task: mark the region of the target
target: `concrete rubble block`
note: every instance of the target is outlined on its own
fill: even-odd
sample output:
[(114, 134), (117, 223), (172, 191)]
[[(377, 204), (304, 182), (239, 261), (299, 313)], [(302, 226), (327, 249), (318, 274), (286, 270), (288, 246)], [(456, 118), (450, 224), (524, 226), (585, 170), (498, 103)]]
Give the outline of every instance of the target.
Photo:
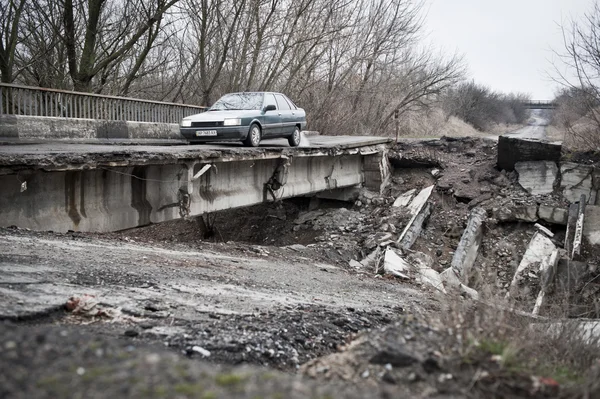
[(593, 176), (594, 168), (590, 166), (569, 162), (561, 163), (560, 168), (561, 177), (560, 188), (565, 199), (572, 203), (579, 201), (582, 194), (589, 200), (588, 203), (593, 204), (595, 203), (596, 194), (595, 190), (592, 196), (593, 186)]
[(568, 217), (568, 210), (564, 208), (548, 206), (549, 205), (540, 205), (538, 209), (538, 215), (539, 219), (549, 223), (561, 225), (566, 225)]
[(415, 243), (421, 232), (424, 224), (431, 214), (432, 210), (432, 206), (428, 203), (418, 214), (413, 216), (409, 222), (398, 240), (398, 244), (402, 249), (407, 250), (411, 248), (414, 243)]
[(399, 196), (394, 202), (393, 205), (395, 207), (405, 207), (409, 205), (413, 198), (415, 193), (416, 193), (416, 189), (412, 189), (408, 191)]
[(600, 206), (595, 206), (587, 205), (585, 211), (585, 222), (583, 228), (583, 236), (587, 241), (591, 245), (596, 246), (600, 245)]
[(387, 248), (385, 252), (384, 259), (384, 273), (386, 273), (400, 278), (409, 279), (409, 275), (408, 274), (411, 268), (410, 264), (405, 260), (396, 254), (396, 252), (390, 248)]
[(439, 273), (432, 268), (433, 262), (430, 256), (420, 252), (415, 252), (410, 255), (409, 262), (415, 272), (416, 280), (422, 284), (429, 285), (442, 292), (446, 293), (442, 278)]
[(474, 300), (478, 300), (479, 296), (478, 292), (464, 284), (463, 285), (451, 266), (439, 274), (442, 280), (447, 291), (448, 290), (453, 290), (457, 291)]
[(471, 212), (468, 219), (466, 227), (452, 259), (451, 266), (462, 283), (468, 284), (468, 280), (473, 265), (477, 257), (483, 236), (483, 224), (487, 217), (486, 211), (482, 208), (474, 208)]
[(580, 260), (581, 253), (583, 242), (583, 233), (585, 221), (586, 195), (582, 194), (580, 200), (578, 209), (577, 220), (575, 226), (573, 242), (571, 257), (571, 259)]
[(361, 260), (360, 263), (366, 270), (371, 269), (376, 271), (380, 259), (382, 255), (383, 249), (380, 247), (376, 247), (373, 251), (369, 253), (366, 257)]
[(504, 136), (500, 136), (498, 142), (498, 147), (497, 164), (500, 169), (511, 171), (515, 169), (515, 164), (519, 162), (536, 161), (548, 161), (558, 163), (561, 157), (562, 145), (559, 143), (555, 143), (531, 139), (526, 139)]
[(412, 216), (410, 220), (404, 229), (397, 241), (403, 249), (410, 249), (418, 237), (422, 229), (422, 225), (428, 218), (431, 213), (432, 208), (428, 201), (433, 191), (434, 185), (433, 185), (421, 190), (417, 195), (410, 203), (407, 208)]
[(433, 185), (426, 188), (422, 189), (416, 197), (412, 200), (408, 206), (408, 209), (413, 216), (418, 214), (423, 208), (429, 199), (433, 191), (434, 185)]
[(509, 292), (509, 296), (515, 294), (520, 282), (525, 274), (531, 272), (537, 276), (542, 267), (549, 261), (556, 248), (550, 239), (540, 232), (535, 232), (518, 267), (510, 284)]
[(388, 150), (385, 149), (377, 153), (369, 155), (364, 155), (363, 172), (365, 180), (365, 187), (381, 194), (387, 186), (391, 178), (391, 165), (388, 156)]
[(543, 226), (537, 223), (533, 225), (536, 228), (541, 232), (545, 234), (547, 237), (552, 238), (554, 237), (554, 232), (553, 234), (550, 230)]
[(560, 258), (559, 255), (559, 250), (555, 249), (552, 253), (550, 257), (544, 259), (540, 266), (540, 291), (536, 300), (532, 313), (534, 315), (538, 315), (543, 304), (546, 295), (550, 287), (554, 277), (556, 273), (557, 265)]
[(517, 162), (515, 165), (515, 169), (518, 174), (518, 181), (522, 188), (524, 189), (532, 195), (550, 194), (554, 191), (554, 187), (558, 174), (558, 168), (556, 162), (544, 161), (529, 161), (525, 162)]
[(506, 207), (497, 209), (494, 213), (494, 217), (501, 222), (515, 222), (518, 221), (529, 222), (533, 223), (538, 221), (538, 205), (526, 205), (524, 206)]
[(573, 246), (573, 242), (577, 219), (578, 215), (579, 207), (577, 203), (572, 203), (569, 207), (567, 219), (567, 225), (565, 234), (564, 247), (568, 254), (572, 253)]

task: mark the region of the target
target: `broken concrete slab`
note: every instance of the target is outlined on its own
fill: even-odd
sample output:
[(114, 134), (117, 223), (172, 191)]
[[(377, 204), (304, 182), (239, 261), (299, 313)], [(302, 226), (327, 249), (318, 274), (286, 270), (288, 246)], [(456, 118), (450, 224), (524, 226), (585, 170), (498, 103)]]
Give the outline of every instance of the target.
[(413, 216), (407, 225), (397, 242), (401, 248), (406, 250), (410, 249), (417, 239), (422, 231), (423, 225), (428, 218), (431, 214), (432, 210), (431, 204), (427, 203), (423, 209), (417, 214)]
[(506, 207), (500, 208), (494, 211), (494, 216), (498, 221), (503, 222), (510, 222), (521, 221), (535, 223), (538, 219), (538, 205), (526, 205), (524, 206)]
[(540, 205), (538, 209), (538, 218), (549, 223), (563, 225), (567, 225), (568, 214), (568, 210), (564, 208), (548, 206), (549, 205)]
[(591, 245), (595, 246), (600, 245), (600, 206), (595, 206), (587, 205), (585, 211), (585, 223), (583, 227), (583, 236)]
[[(593, 182), (593, 175), (594, 167), (570, 162), (565, 162), (560, 165), (561, 180), (560, 187), (564, 198), (571, 202), (578, 202), (582, 194), (586, 196), (586, 199), (590, 200), (592, 196)], [(594, 204), (594, 201), (588, 201), (589, 204)], [(596, 194), (594, 191), (593, 196), (595, 201)]]
[(546, 295), (550, 287), (554, 277), (556, 273), (557, 266), (559, 259), (559, 250), (555, 249), (552, 253), (550, 257), (545, 259), (540, 266), (540, 290), (533, 309), (532, 314), (534, 315), (538, 315), (543, 304)]
[(554, 187), (558, 174), (558, 168), (556, 162), (546, 161), (529, 161), (525, 162), (517, 162), (515, 165), (515, 169), (519, 176), (518, 181), (522, 188), (524, 189), (532, 195), (550, 194), (554, 191)]
[(581, 253), (583, 241), (583, 231), (585, 222), (585, 218), (586, 198), (585, 194), (581, 194), (581, 197), (579, 202), (577, 220), (575, 226), (573, 242), (572, 251), (570, 255), (571, 259), (579, 260)]
[(549, 161), (557, 163), (560, 161), (562, 148), (562, 144), (532, 139), (526, 139), (503, 136), (500, 136), (498, 142), (497, 166), (501, 169), (509, 171), (514, 170), (516, 163), (530, 161)]
[(395, 207), (405, 207), (409, 205), (413, 198), (415, 193), (416, 193), (416, 189), (412, 189), (408, 191), (399, 196), (394, 202), (393, 205)]
[(412, 216), (397, 241), (403, 249), (410, 249), (418, 237), (422, 229), (422, 225), (428, 218), (431, 213), (431, 206), (428, 202), (434, 187), (434, 184), (421, 190), (417, 196), (411, 201), (407, 208)]
[(524, 277), (525, 272), (533, 272), (537, 279), (537, 273), (549, 259), (552, 255), (556, 248), (550, 239), (540, 232), (535, 232), (518, 267), (510, 284), (507, 296), (513, 296), (516, 292), (521, 281)]
[(416, 279), (419, 283), (430, 285), (441, 292), (446, 293), (442, 278), (441, 278), (439, 273), (432, 268), (433, 262), (430, 256), (421, 252), (415, 252), (410, 254), (409, 259), (409, 263), (413, 268), (416, 274)]
[(479, 293), (475, 290), (460, 282), (460, 280), (453, 269), (450, 267), (439, 274), (442, 280), (446, 289), (449, 290), (457, 290), (461, 293), (474, 300), (479, 300)]
[(423, 208), (429, 199), (433, 190), (434, 184), (421, 190), (417, 196), (412, 200), (408, 206), (408, 210), (409, 210), (411, 215), (417, 215)]
[(481, 208), (474, 208), (471, 212), (468, 219), (467, 224), (457, 248), (452, 259), (451, 266), (462, 283), (468, 284), (468, 279), (470, 275), (471, 269), (477, 257), (483, 234), (483, 223), (487, 218), (487, 214), (485, 210)]
[(554, 237), (554, 232), (553, 234), (550, 230), (543, 226), (537, 223), (533, 225), (536, 228), (541, 232), (545, 234), (547, 237), (552, 238)]
[(384, 272), (400, 278), (408, 279), (409, 278), (408, 274), (411, 267), (410, 264), (398, 255), (397, 255), (395, 251), (388, 247), (385, 252), (384, 259)]

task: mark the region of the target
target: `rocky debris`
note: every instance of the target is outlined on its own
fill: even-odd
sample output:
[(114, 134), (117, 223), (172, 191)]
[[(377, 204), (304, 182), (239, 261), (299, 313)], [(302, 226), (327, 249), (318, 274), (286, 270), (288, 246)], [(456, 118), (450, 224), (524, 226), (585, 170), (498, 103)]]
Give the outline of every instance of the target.
[(555, 162), (545, 161), (530, 161), (526, 162), (517, 162), (514, 167), (518, 174), (518, 181), (521, 187), (532, 195), (550, 194), (554, 191), (554, 187), (558, 174), (558, 168)]
[(548, 161), (557, 163), (561, 160), (562, 145), (559, 143), (554, 143), (532, 139), (526, 139), (504, 136), (500, 136), (498, 141), (497, 162), (498, 168), (510, 171), (514, 170), (515, 164), (519, 162), (536, 161)]

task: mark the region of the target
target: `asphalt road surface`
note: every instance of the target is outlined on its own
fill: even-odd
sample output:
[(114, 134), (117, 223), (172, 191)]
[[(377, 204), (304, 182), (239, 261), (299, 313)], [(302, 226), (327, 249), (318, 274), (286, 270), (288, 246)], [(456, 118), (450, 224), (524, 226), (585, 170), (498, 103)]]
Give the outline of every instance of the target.
[(521, 138), (547, 139), (546, 128), (549, 123), (549, 110), (532, 110), (531, 117), (528, 123), (528, 126), (522, 128), (514, 132), (508, 133), (504, 135), (507, 136)]

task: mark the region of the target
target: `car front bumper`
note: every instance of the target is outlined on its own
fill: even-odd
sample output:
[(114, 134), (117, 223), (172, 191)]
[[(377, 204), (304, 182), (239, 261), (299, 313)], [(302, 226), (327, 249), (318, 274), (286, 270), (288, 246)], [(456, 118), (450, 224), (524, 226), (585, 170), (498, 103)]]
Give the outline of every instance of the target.
[[(214, 141), (233, 140), (237, 141), (244, 140), (248, 134), (249, 128), (248, 126), (233, 126), (229, 127), (216, 127), (210, 128), (188, 127), (180, 127), (180, 134), (187, 140), (193, 142), (205, 142)], [(210, 130), (217, 130), (217, 136), (197, 136), (195, 132), (207, 131)]]

